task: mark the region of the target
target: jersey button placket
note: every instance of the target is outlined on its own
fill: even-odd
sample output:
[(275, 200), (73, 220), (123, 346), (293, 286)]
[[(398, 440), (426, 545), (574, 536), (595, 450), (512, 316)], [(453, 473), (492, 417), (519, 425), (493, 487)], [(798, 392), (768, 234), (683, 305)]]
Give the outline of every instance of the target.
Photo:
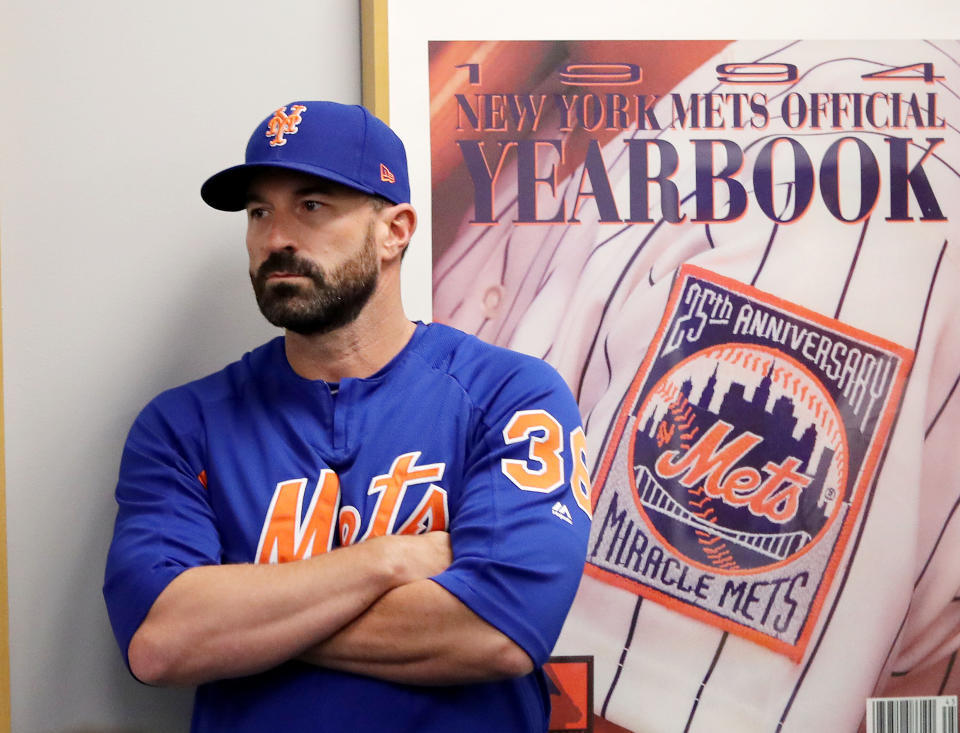
[(346, 450), (348, 446), (348, 434), (349, 412), (352, 399), (354, 385), (350, 379), (345, 379), (340, 382), (337, 392), (333, 397), (333, 447), (338, 453)]

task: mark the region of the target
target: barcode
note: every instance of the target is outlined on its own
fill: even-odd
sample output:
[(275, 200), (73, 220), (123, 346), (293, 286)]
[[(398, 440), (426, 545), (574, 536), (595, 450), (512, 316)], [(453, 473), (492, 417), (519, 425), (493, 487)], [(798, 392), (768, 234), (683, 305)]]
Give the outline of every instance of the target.
[(867, 700), (867, 733), (958, 733), (957, 696), (938, 696), (934, 697), (889, 698), (871, 698)]

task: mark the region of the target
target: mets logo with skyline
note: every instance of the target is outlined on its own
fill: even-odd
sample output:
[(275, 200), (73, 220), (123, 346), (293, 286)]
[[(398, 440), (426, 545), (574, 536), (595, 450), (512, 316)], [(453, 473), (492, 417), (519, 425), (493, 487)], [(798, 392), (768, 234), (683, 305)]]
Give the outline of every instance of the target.
[(623, 403), (597, 477), (594, 516), (587, 573), (769, 647), (796, 660), (801, 657), (856, 520), (875, 479), (880, 453), (890, 430), (913, 354), (908, 350), (738, 282), (689, 265), (681, 269), (657, 333)]

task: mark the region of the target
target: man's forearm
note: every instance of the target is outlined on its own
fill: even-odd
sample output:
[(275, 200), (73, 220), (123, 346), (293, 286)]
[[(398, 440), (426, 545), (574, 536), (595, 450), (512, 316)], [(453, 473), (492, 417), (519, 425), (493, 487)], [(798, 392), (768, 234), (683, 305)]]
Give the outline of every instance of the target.
[(349, 623), (391, 588), (441, 570), (449, 561), (448, 549), (438, 550), (437, 538), (406, 538), (380, 538), (302, 561), (278, 565), (227, 565), (196, 567), (182, 573), (161, 593), (130, 643), (129, 658), (132, 673), (145, 682), (164, 685), (193, 684), (259, 672), (295, 657)]
[(431, 580), (422, 580), (393, 589), (382, 596), (365, 612), (328, 639), (310, 648), (301, 658), (321, 666), (409, 684), (438, 685), (478, 682), (524, 675), (534, 669), (530, 657), (508, 637), (482, 619), (444, 588)]

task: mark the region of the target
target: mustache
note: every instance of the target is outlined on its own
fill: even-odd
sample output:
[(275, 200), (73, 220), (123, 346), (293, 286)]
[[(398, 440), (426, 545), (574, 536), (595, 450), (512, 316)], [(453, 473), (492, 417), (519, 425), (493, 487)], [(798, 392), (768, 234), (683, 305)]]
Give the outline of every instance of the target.
[(322, 270), (312, 262), (298, 257), (295, 253), (285, 250), (281, 250), (271, 253), (258, 268), (254, 276), (256, 282), (263, 283), (272, 274), (280, 272), (303, 276), (322, 281), (324, 276)]

